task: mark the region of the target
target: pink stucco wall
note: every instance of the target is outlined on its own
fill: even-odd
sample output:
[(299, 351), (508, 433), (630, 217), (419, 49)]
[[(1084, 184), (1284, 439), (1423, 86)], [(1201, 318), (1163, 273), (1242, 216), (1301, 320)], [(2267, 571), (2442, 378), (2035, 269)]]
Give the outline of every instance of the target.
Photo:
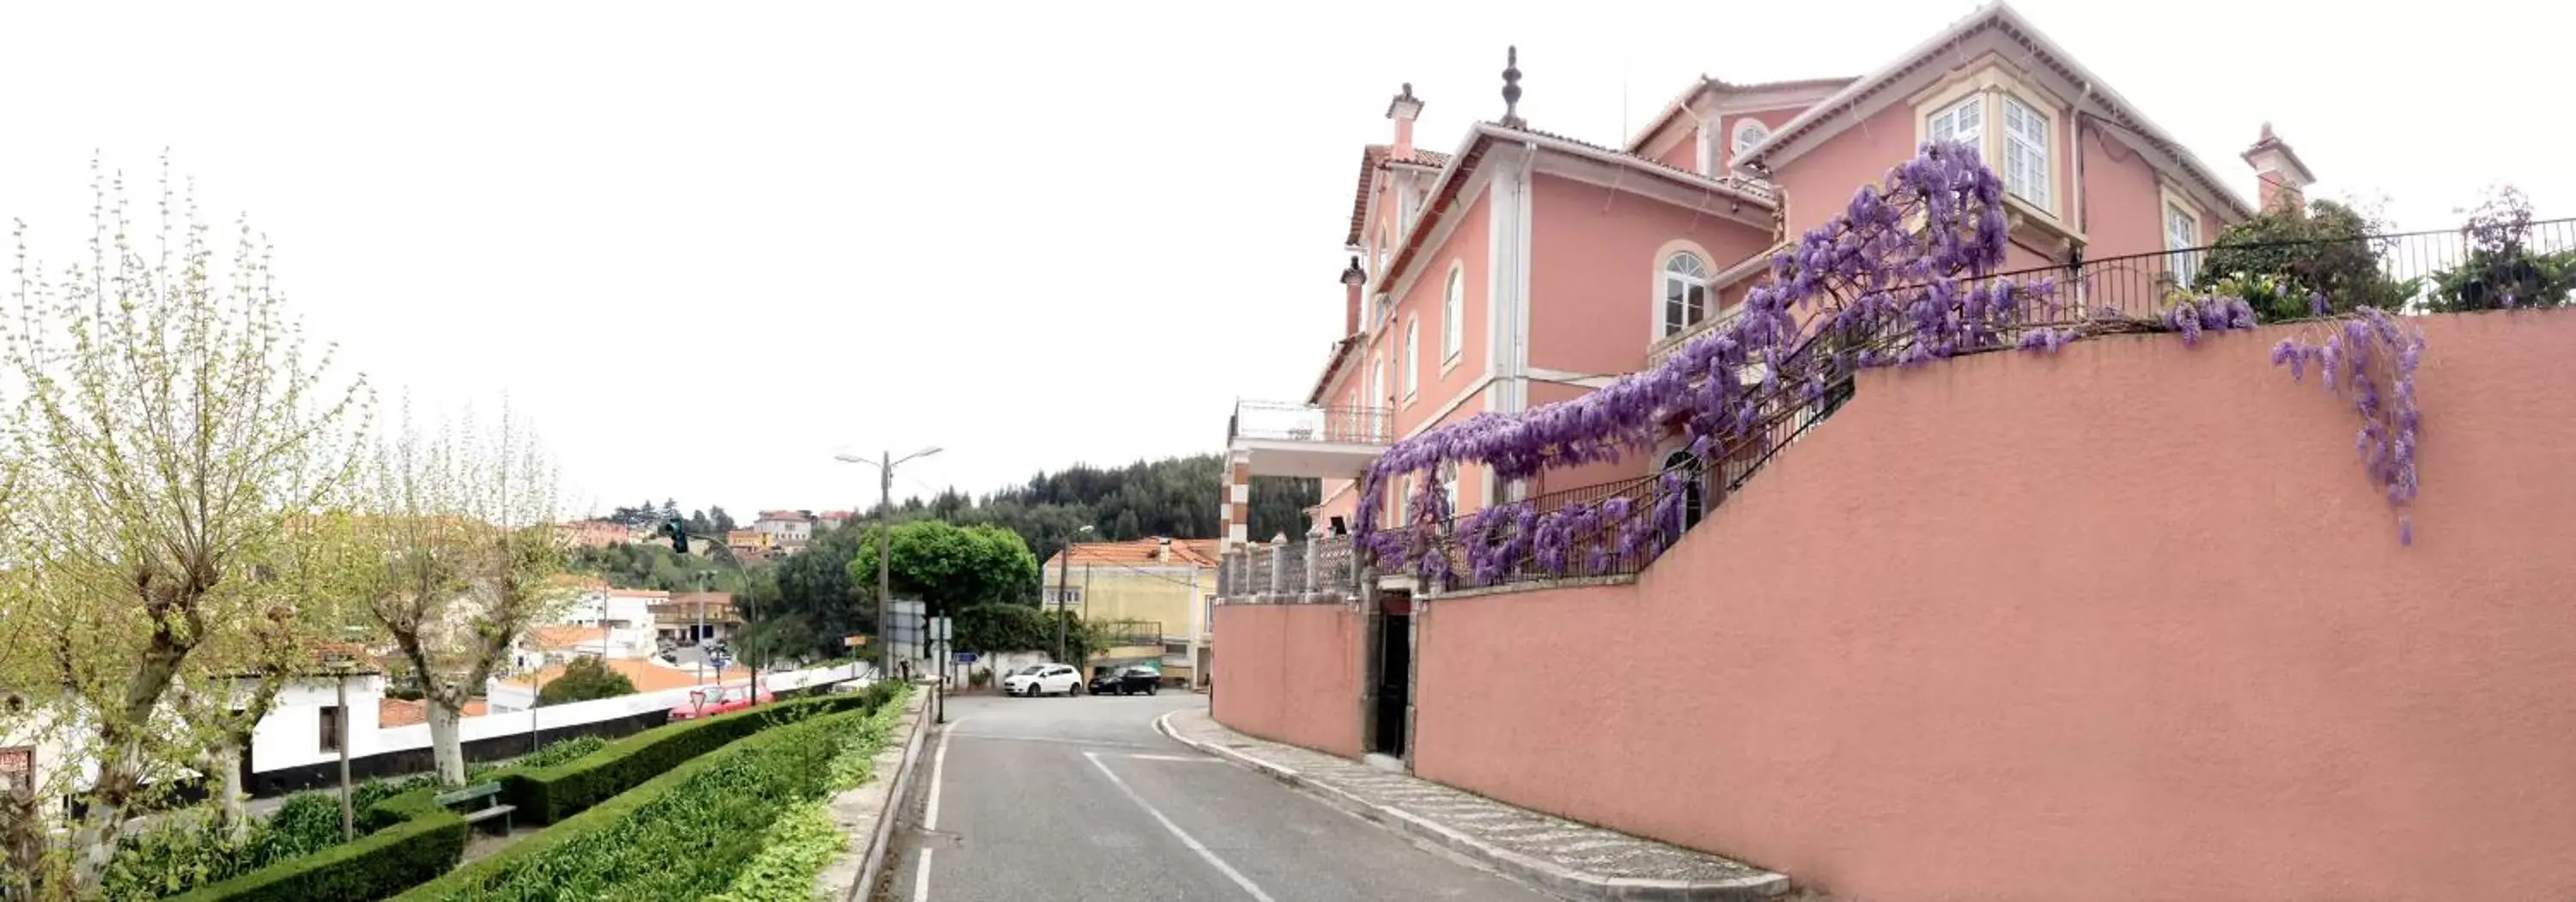
[(1786, 194), (1785, 222), (1789, 236), (1801, 235), (1842, 212), (1860, 186), (1879, 183), (1889, 169), (1915, 153), (1918, 129), (1912, 108), (1901, 104), (1882, 110), (1793, 159), (1778, 164), (1773, 178)]
[(1644, 197), (1554, 176), (1539, 175), (1532, 178), (1530, 366), (1586, 374), (1620, 374), (1643, 369), (1661, 312), (1658, 251), (1676, 239), (1690, 240), (1709, 253), (1711, 270), (1726, 267), (1771, 246), (1769, 230), (1692, 211)]
[(2084, 128), (2081, 142), (2086, 188), (2082, 226), (2090, 242), (2086, 256), (2092, 260), (2164, 250), (2161, 193), (2157, 173), (2136, 150), (2095, 128)]
[(1433, 600), (1420, 617), (1415, 759), (1419, 775), (1590, 822), (1740, 856), (1849, 897), (1871, 900), (2431, 900), (2576, 898), (2576, 600), (2568, 515), (2576, 506), (2576, 393), (2562, 359), (2576, 340), (2576, 312), (2434, 318), (2420, 382), (2427, 437), (2411, 549), (2351, 455), (2354, 420), (2342, 402), (2265, 364), (2276, 330), (2184, 346), (2166, 335), (2087, 341), (2052, 357), (2000, 353), (1866, 376), (1852, 404), (1783, 456), (1632, 585)]
[[(1655, 152), (1652, 158), (1666, 165), (1686, 171), (1699, 172), (1697, 127), (1690, 123), (1689, 114), (1685, 113), (1669, 123), (1647, 142), (1644, 149)], [(1668, 146), (1657, 147), (1663, 142), (1670, 142)]]
[(1364, 629), (1361, 615), (1338, 604), (1290, 605), (1225, 604), (1215, 607), (1212, 716), (1234, 729), (1251, 735), (1353, 757), (1361, 755), (1359, 687)]
[[(1393, 318), (1383, 339), (1390, 371), (1388, 391), (1398, 399), (1393, 419), (1396, 436), (1408, 434), (1482, 376), (1485, 369), (1489, 254), (1490, 192), (1481, 192), (1466, 208), (1455, 213), (1457, 225), (1439, 246), (1427, 246), (1416, 252), (1410, 267), (1420, 273), (1396, 304)], [(1441, 346), (1442, 303), (1448, 274), (1454, 264), (1464, 273), (1463, 324), (1460, 355), (1453, 361), (1444, 361)], [(1418, 391), (1410, 402), (1405, 401), (1399, 370), (1407, 322), (1419, 323)]]

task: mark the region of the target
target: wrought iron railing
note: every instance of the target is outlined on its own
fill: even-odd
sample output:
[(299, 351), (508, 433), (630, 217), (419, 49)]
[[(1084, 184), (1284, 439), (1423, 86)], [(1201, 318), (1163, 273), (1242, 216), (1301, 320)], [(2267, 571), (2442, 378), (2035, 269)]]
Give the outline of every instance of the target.
[(1389, 439), (1392, 412), (1386, 408), (1347, 406), (1319, 406), (1277, 402), (1239, 401), (1229, 423), (1228, 443), (1237, 438), (1351, 444), (1385, 444)]
[[(2193, 248), (2109, 257), (1998, 273), (1993, 278), (2029, 282), (2054, 279), (2061, 318), (2157, 320), (2177, 295), (2233, 288), (2256, 308), (2258, 319), (2268, 322), (2310, 316), (2311, 295), (2323, 293), (2332, 312), (2365, 303), (2405, 314), (2505, 307), (2506, 295), (2514, 295), (2511, 306), (2556, 306), (2566, 303), (2576, 283), (2576, 218), (2497, 222), (2457, 229), (2284, 241), (2234, 241)], [(2288, 294), (2275, 300), (2270, 293), (2277, 289)]]

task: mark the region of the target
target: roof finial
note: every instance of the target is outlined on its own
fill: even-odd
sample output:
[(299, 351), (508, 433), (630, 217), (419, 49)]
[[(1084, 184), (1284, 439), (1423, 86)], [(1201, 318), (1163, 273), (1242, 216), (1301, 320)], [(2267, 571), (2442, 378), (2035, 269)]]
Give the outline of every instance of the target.
[(1517, 66), (1517, 52), (1516, 45), (1507, 46), (1507, 67), (1502, 74), (1504, 85), (1502, 95), (1506, 102), (1506, 112), (1500, 124), (1506, 127), (1523, 128), (1527, 124), (1517, 115), (1516, 106), (1522, 92), (1518, 84), (1521, 74)]
[(1359, 257), (1355, 255), (1350, 257), (1349, 265), (1341, 274), (1341, 281), (1347, 285), (1357, 285), (1364, 284), (1366, 280), (1366, 274), (1360, 265)]

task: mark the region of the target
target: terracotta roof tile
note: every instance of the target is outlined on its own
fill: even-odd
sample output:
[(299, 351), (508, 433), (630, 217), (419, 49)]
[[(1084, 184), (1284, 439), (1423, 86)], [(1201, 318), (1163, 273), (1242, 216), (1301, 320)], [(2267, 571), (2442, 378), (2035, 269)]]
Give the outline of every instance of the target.
[(1364, 147), (1355, 187), (1354, 200), (1346, 246), (1359, 246), (1365, 226), (1368, 197), (1374, 182), (1375, 173), (1379, 170), (1389, 150), (1385, 145), (1372, 144)]
[(426, 705), (425, 701), (384, 698), (379, 701), (379, 729), (385, 729), (426, 723)]
[(530, 644), (540, 649), (578, 649), (586, 647), (596, 650), (604, 639), (600, 628), (576, 625), (547, 625), (533, 627), (528, 630), (526, 637)]
[[(699, 683), (694, 672), (663, 667), (632, 659), (607, 659), (605, 663), (611, 671), (625, 675), (639, 692), (652, 692), (687, 687)], [(535, 673), (535, 679), (540, 686), (562, 676), (565, 669), (558, 665), (550, 665)], [(523, 678), (509, 683), (524, 689), (529, 684)], [(727, 668), (728, 673), (738, 672), (738, 668)]]
[[(1156, 555), (1162, 543), (1155, 537), (1125, 542), (1101, 542), (1077, 543), (1069, 547), (1072, 563), (1099, 563), (1138, 566), (1185, 566), (1216, 567), (1218, 558), (1218, 539), (1170, 539), (1170, 560), (1157, 562)], [(1062, 562), (1065, 553), (1059, 552), (1047, 565), (1055, 566)]]

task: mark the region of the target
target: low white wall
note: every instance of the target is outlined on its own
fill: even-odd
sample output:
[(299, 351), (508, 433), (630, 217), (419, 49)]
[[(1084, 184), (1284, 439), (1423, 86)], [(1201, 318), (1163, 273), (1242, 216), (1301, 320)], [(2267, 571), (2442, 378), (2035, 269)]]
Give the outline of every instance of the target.
[[(692, 687), (679, 688), (519, 711), (510, 711), (465, 718), (459, 723), (462, 742), (499, 736), (529, 733), (532, 712), (538, 729), (549, 730), (622, 718), (687, 704)], [(300, 718), (283, 707), (260, 724), (258, 735), (270, 735), (273, 721), (287, 721), (276, 726), (276, 746), (254, 755), (254, 771), (260, 772), (336, 761), (336, 753), (321, 751), (318, 746), (318, 706), (299, 705), (301, 728), (292, 723)], [(376, 695), (370, 692), (362, 706), (353, 681), (351, 703), (359, 710), (350, 750), (353, 757), (428, 747), (431, 743), (427, 723), (376, 730)], [(762, 674), (763, 689), (772, 693), (851, 680), (852, 670), (846, 666)], [(708, 683), (740, 688), (747, 685), (747, 678)], [(498, 682), (487, 687), (487, 701), (497, 701)], [(517, 697), (524, 699), (526, 690), (518, 690)]]

